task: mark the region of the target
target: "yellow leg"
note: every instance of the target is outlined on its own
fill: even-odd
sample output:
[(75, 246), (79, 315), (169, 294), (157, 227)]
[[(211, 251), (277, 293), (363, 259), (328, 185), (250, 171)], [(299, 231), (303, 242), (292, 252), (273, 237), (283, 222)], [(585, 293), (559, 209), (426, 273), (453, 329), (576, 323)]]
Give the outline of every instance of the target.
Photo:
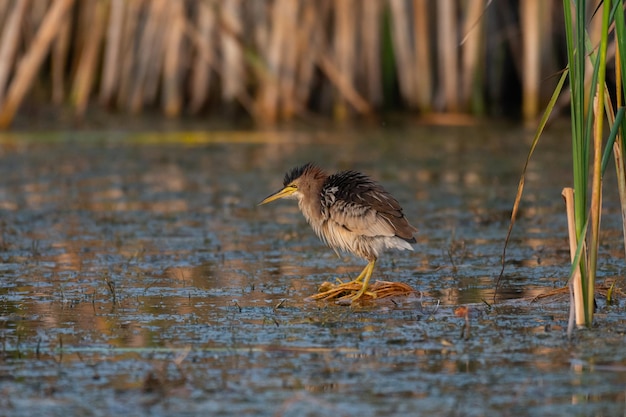
[(344, 284), (357, 283), (362, 281), (364, 276), (365, 276), (369, 266), (369, 264), (368, 264), (354, 280), (349, 281), (345, 283), (343, 281), (338, 278), (336, 278), (337, 280), (340, 284)]
[[(370, 264), (368, 263), (365, 267), (361, 272), (352, 282), (361, 282), (366, 275), (368, 268)], [(371, 272), (370, 273), (371, 275)]]
[(364, 269), (360, 275), (353, 281), (357, 282), (362, 279), (363, 281), (361, 289), (357, 293), (357, 294), (352, 297), (352, 301), (359, 299), (366, 291), (368, 287), (369, 283), (376, 261), (377, 260), (371, 260), (368, 264)]

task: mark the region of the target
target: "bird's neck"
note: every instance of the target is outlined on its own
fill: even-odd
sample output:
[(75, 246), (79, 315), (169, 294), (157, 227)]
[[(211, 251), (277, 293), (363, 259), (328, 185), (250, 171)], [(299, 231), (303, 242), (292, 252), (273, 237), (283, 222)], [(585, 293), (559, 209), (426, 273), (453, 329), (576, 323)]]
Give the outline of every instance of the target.
[(299, 208), (307, 221), (313, 228), (318, 235), (320, 231), (316, 229), (323, 223), (323, 219), (321, 201), (318, 197), (321, 192), (321, 187), (318, 189), (311, 189), (309, 192), (299, 195), (298, 202)]
[(321, 219), (321, 205), (319, 201), (315, 199), (308, 199), (304, 196), (298, 200), (298, 204), (301, 211), (308, 222), (312, 225), (318, 223)]

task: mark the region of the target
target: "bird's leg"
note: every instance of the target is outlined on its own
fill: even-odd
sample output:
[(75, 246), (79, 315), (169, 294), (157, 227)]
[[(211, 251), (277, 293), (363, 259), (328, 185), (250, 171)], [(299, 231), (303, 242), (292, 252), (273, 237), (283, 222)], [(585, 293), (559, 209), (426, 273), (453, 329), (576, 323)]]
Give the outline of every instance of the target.
[(357, 282), (361, 280), (363, 281), (361, 289), (352, 297), (352, 301), (359, 299), (366, 291), (368, 287), (369, 283), (376, 261), (376, 259), (372, 259), (367, 265), (361, 274), (353, 282)]
[(350, 281), (350, 283), (356, 283), (361, 282), (366, 274), (367, 271), (369, 266), (369, 262), (361, 272), (354, 280)]
[(336, 279), (341, 285), (345, 285), (353, 283), (357, 283), (361, 282), (363, 278), (366, 274), (369, 264), (365, 266), (365, 267), (358, 276), (354, 279), (350, 281), (344, 283), (341, 279), (337, 278)]

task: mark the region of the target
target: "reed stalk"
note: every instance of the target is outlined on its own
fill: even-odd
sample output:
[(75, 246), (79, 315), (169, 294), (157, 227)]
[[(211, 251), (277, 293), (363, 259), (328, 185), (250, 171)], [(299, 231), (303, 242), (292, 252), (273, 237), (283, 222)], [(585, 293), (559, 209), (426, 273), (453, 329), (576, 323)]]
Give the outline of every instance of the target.
[(604, 111), (605, 107), (604, 101), (606, 66), (606, 60), (609, 26), (609, 17), (612, 1), (606, 0), (602, 7), (602, 23), (601, 38), (598, 59), (597, 95), (594, 101), (594, 123), (592, 177), (592, 190), (590, 210), (591, 222), (591, 231), (589, 247), (589, 254), (587, 292), (588, 298), (585, 302), (587, 324), (592, 325), (595, 306), (595, 284), (597, 268), (597, 261), (600, 236), (600, 222), (602, 203), (602, 155), (603, 129), (605, 117)]
[[(614, 148), (618, 177), (623, 169), (622, 153), (613, 144), (619, 128), (623, 114), (623, 108), (618, 113), (618, 118), (613, 112), (605, 81), (607, 57), (608, 37), (611, 24), (611, 15), (622, 14), (623, 6), (621, 1), (616, 2), (614, 10), (611, 1), (605, 1), (599, 6), (601, 11), (600, 40), (597, 50), (590, 46), (589, 36), (585, 29), (585, 12), (586, 2), (580, 1), (574, 4), (573, 16), (569, 0), (564, 0), (564, 9), (568, 51), (572, 119), (573, 173), (576, 192), (574, 194), (574, 212), (578, 247), (586, 245), (587, 253), (583, 250), (579, 265), (573, 260), (573, 268), (580, 270), (580, 281), (574, 278), (572, 283), (579, 287), (574, 289), (582, 294), (582, 301), (575, 299), (574, 303), (581, 303), (584, 310), (584, 325), (592, 326), (595, 307), (595, 285), (598, 262), (598, 250), (600, 239), (600, 221), (602, 205), (602, 179), (610, 151)], [(609, 121), (614, 121), (605, 152), (603, 150), (605, 107)], [(585, 71), (588, 59), (593, 71), (590, 84), (585, 90)], [(587, 202), (586, 195), (589, 174), (591, 177), (591, 198)], [(620, 194), (624, 194), (624, 181), (617, 178), (620, 185)], [(594, 98), (588, 102), (591, 108), (585, 108), (585, 97)], [(587, 223), (591, 232), (586, 235)], [(623, 84), (621, 79), (617, 85)]]
[(392, 27), (392, 36), (394, 47), (400, 92), (401, 96), (410, 108), (417, 108), (417, 95), (415, 94), (417, 87), (413, 84), (416, 79), (413, 72), (404, 70), (406, 68), (410, 68), (414, 62), (412, 42), (410, 35), (410, 26), (408, 5), (406, 1), (402, 0), (390, 0), (391, 17), (394, 23)]
[(12, 6), (15, 6), (9, 2), (3, 2), (1, 3), (0, 4), (0, 23), (4, 22)]
[(56, 105), (62, 105), (66, 98), (66, 87), (68, 75), (66, 72), (66, 68), (71, 46), (71, 32), (73, 27), (73, 23), (71, 23), (69, 14), (66, 14), (62, 23), (60, 31), (53, 43), (51, 61), (52, 93), (52, 102)]
[(220, 72), (222, 77), (222, 84), (221, 92), (222, 100), (227, 104), (234, 102), (241, 93), (244, 83), (241, 81), (245, 79), (244, 70), (244, 56), (241, 43), (236, 40), (242, 35), (243, 28), (243, 24), (241, 20), (241, 0), (224, 0), (221, 5), (220, 9), (220, 20), (221, 25), (219, 33), (220, 42), (220, 46), (222, 54), (222, 68)]
[(115, 91), (119, 84), (120, 68), (119, 62), (121, 58), (121, 45), (123, 30), (123, 26), (125, 9), (124, 0), (111, 0), (106, 38), (104, 48), (104, 53), (102, 73), (102, 80), (100, 86), (99, 100), (102, 106), (109, 107), (113, 101)]
[(118, 107), (126, 109), (130, 108), (131, 97), (131, 93), (133, 86), (134, 73), (136, 72), (136, 54), (139, 20), (139, 15), (144, 5), (144, 0), (137, 0), (130, 2), (125, 2), (125, 10), (122, 14), (124, 19), (121, 24), (122, 28), (120, 47), (120, 58), (119, 78), (117, 96), (116, 100)]
[(83, 49), (80, 55), (78, 66), (74, 80), (72, 95), (78, 117), (84, 115), (94, 82), (94, 78), (99, 61), (105, 22), (106, 8), (108, 8), (108, 1), (100, 0), (97, 1), (84, 3), (82, 8), (83, 20), (82, 24), (79, 28), (79, 32), (83, 33), (85, 41), (83, 45)]
[[(580, 265), (577, 265), (574, 269), (569, 285), (572, 295), (572, 299), (570, 304), (570, 308), (573, 313), (575, 319), (570, 322), (576, 324), (576, 326), (584, 326), (586, 322), (586, 315), (584, 305), (584, 299), (582, 289), (582, 275)], [(574, 197), (574, 190), (570, 187), (565, 187), (561, 193), (565, 201), (568, 228), (568, 232), (570, 255), (572, 264), (575, 264), (576, 253), (578, 245), (575, 222)], [(569, 326), (568, 333), (572, 332), (573, 327)], [(583, 251), (585, 250), (583, 246)]]
[(520, 3), (523, 40), (523, 48), (522, 93), (522, 112), (525, 122), (532, 122), (539, 110), (540, 98), (540, 71), (541, 31), (538, 26), (540, 23), (540, 4), (541, 0), (526, 0)]
[(189, 88), (190, 100), (189, 107), (192, 114), (198, 114), (207, 103), (211, 86), (211, 63), (214, 59), (213, 52), (213, 37), (215, 29), (215, 15), (209, 4), (205, 2), (200, 2), (197, 4), (196, 25), (199, 36), (208, 41), (208, 47), (204, 48), (195, 48), (195, 53), (193, 57), (191, 73), (192, 78)]
[[(569, 285), (572, 290), (570, 324), (567, 329), (570, 334), (574, 324), (589, 326), (593, 324), (595, 305), (595, 284), (598, 265), (598, 250), (600, 239), (600, 221), (602, 209), (602, 179), (612, 152), (615, 161), (622, 212), (624, 239), (626, 245), (626, 179), (623, 155), (624, 139), (623, 131), (625, 109), (621, 107), (624, 84), (624, 63), (620, 53), (626, 49), (626, 42), (623, 11), (624, 5), (622, 0), (602, 2), (598, 9), (601, 17), (599, 44), (593, 47), (585, 27), (587, 2), (580, 0), (575, 2), (563, 0), (567, 46), (568, 65), (542, 119), (529, 154), (530, 158), (547, 117), (555, 108), (556, 98), (560, 91), (564, 77), (568, 77), (571, 115), (573, 171), (574, 191), (566, 187), (564, 194), (566, 202), (572, 262)], [(609, 34), (614, 24), (615, 28), (617, 89), (614, 93), (619, 107), (616, 113), (613, 107), (609, 89), (605, 82)], [(520, 182), (502, 258), (502, 277), (506, 249), (524, 184), (524, 172)], [(611, 127), (605, 147), (603, 145), (605, 118)], [(587, 199), (587, 187), (591, 182), (591, 198)], [(586, 72), (587, 68), (592, 70), (590, 78)]]
[(483, 87), (481, 79), (481, 71), (484, 46), (484, 21), (481, 17), (483, 13), (485, 5), (484, 0), (472, 0), (466, 3), (465, 20), (463, 29), (464, 37), (461, 43), (462, 50), (461, 89), (461, 102), (464, 109), (471, 109), (476, 114), (482, 114), (484, 110), (484, 106), (481, 96), (481, 92)]
[[(266, 74), (260, 87), (259, 96), (256, 106), (256, 111), (260, 118), (266, 122), (271, 124), (275, 123), (278, 116), (279, 105), (281, 98), (281, 92), (280, 85), (281, 79), (286, 70), (284, 67), (285, 53), (289, 40), (293, 38), (294, 28), (289, 26), (285, 14), (295, 20), (295, 11), (292, 6), (296, 3), (289, 0), (278, 0), (274, 3), (271, 14), (272, 23), (267, 45), (267, 56), (265, 57), (266, 67)], [(290, 74), (285, 74), (288, 78)]]
[(441, 80), (441, 89), (442, 109), (451, 112), (455, 112), (459, 111), (459, 91), (458, 68), (458, 46), (457, 33), (456, 29), (458, 26), (455, 7), (456, 3), (452, 0), (440, 0), (437, 2), (438, 30), (438, 58), (439, 78)]
[(382, 105), (383, 101), (382, 76), (380, 64), (381, 60), (381, 45), (380, 41), (381, 23), (381, 2), (375, 1), (367, 1), (361, 3), (362, 7), (363, 17), (360, 23), (361, 38), (363, 47), (362, 51), (363, 73), (362, 89), (367, 100), (375, 107)]
[(298, 107), (298, 112), (303, 112), (310, 97), (311, 91), (307, 86), (310, 86), (314, 79), (316, 58), (320, 53), (322, 46), (322, 28), (318, 25), (318, 20), (323, 20), (328, 8), (328, 2), (306, 2), (301, 9), (301, 19), (299, 25), (296, 48), (298, 52), (297, 59), (297, 79), (294, 89), (294, 99)]
[(300, 107), (297, 103), (295, 96), (295, 90), (298, 60), (298, 51), (300, 47), (298, 39), (299, 26), (298, 28), (300, 7), (298, 2), (290, 1), (285, 6), (282, 14), (281, 19), (286, 21), (286, 30), (281, 70), (281, 75), (279, 79), (280, 105), (280, 116), (281, 120), (287, 120), (292, 118)]
[[(624, 157), (624, 151), (626, 147), (624, 133), (625, 126), (621, 122), (611, 119), (612, 112), (607, 112), (611, 125), (621, 126), (621, 133), (617, 134), (615, 142), (613, 146), (616, 171), (621, 207), (622, 224), (623, 232), (625, 256), (626, 254), (626, 169)], [(621, 13), (615, 13), (615, 43), (616, 47), (615, 60), (616, 102), (618, 108), (623, 109), (624, 105), (623, 94), (626, 90), (622, 77), (626, 74), (626, 63), (622, 57), (622, 53), (626, 52), (626, 27), (624, 15)], [(616, 6), (617, 10), (621, 10), (623, 6), (622, 1), (617, 1)]]
[(165, 13), (168, 15), (169, 29), (164, 37), (164, 46), (162, 90), (162, 105), (163, 111), (166, 116), (171, 118), (180, 116), (183, 104), (181, 68), (184, 55), (184, 45), (183, 40), (184, 28), (186, 21), (182, 2), (176, 1), (167, 3)]
[[(354, 74), (355, 52), (356, 44), (355, 40), (356, 32), (356, 15), (355, 10), (359, 5), (353, 0), (336, 0), (335, 5), (335, 9), (334, 28), (335, 32), (332, 59), (330, 56), (323, 62), (327, 72), (329, 68), (336, 68), (337, 72), (335, 78), (341, 81), (342, 85), (353, 90), (354, 82)], [(334, 117), (338, 120), (346, 120), (349, 114), (345, 94), (340, 91), (334, 97), (333, 112)]]
[[(5, 93), (5, 87), (9, 78), (13, 61), (19, 46), (20, 38), (20, 24), (23, 20), (28, 6), (29, 0), (19, 0), (14, 3), (12, 8), (6, 17), (0, 20), (0, 22), (4, 22), (2, 33), (0, 35), (0, 106), (3, 101)], [(8, 7), (8, 2), (3, 6)]]
[(137, 68), (133, 77), (132, 88), (130, 95), (129, 105), (129, 109), (132, 114), (136, 114), (142, 111), (144, 105), (148, 102), (152, 102), (156, 99), (159, 85), (159, 81), (163, 68), (162, 63), (165, 48), (164, 41), (164, 28), (167, 28), (168, 17), (167, 13), (168, 9), (168, 4), (167, 0), (152, 0), (147, 4), (149, 5), (148, 14), (144, 29), (141, 35), (137, 52), (139, 54), (136, 61)]
[(0, 107), (0, 130), (9, 126), (19, 106), (33, 82), (37, 73), (54, 38), (61, 28), (60, 24), (63, 20), (65, 15), (73, 4), (75, 0), (57, 0), (52, 3), (43, 20), (28, 51), (20, 61), (15, 74), (15, 78), (12, 82), (5, 100)]
[(432, 89), (433, 81), (431, 51), (430, 45), (431, 41), (429, 18), (430, 9), (428, 0), (413, 0), (413, 11), (414, 25), (413, 37), (415, 52), (413, 66), (416, 70), (411, 72), (413, 72), (415, 81), (415, 92), (417, 107), (421, 112), (430, 112), (432, 105)]

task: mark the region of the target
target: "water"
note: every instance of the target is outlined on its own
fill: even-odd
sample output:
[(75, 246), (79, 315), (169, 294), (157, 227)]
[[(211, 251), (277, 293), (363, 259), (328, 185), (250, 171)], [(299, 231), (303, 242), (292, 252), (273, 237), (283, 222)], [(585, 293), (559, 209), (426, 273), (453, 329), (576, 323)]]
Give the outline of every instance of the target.
[[(607, 306), (600, 298), (595, 329), (578, 331), (573, 340), (566, 339), (567, 305), (561, 296), (531, 302), (533, 297), (565, 284), (569, 257), (561, 188), (570, 184), (567, 128), (557, 126), (546, 134), (530, 167), (520, 217), (514, 230), (498, 302), (491, 304), (512, 202), (532, 133), (512, 125), (450, 127), (406, 126), (392, 128), (372, 126), (323, 131), (205, 132), (84, 131), (49, 134), (15, 133), (0, 135), (0, 346), (0, 415), (170, 415), (349, 416), (410, 415), (480, 416), (491, 415), (623, 415), (626, 399), (626, 368), (624, 303)], [(258, 208), (256, 203), (279, 188), (286, 170), (310, 160), (332, 170), (358, 169), (378, 179), (401, 202), (410, 221), (420, 230), (414, 252), (391, 252), (380, 260), (372, 278), (405, 282), (423, 293), (418, 297), (399, 298), (351, 307), (304, 301), (322, 282), (357, 275), (364, 265), (362, 260), (337, 256), (317, 240), (292, 201), (279, 201)], [(599, 280), (623, 286), (623, 242), (613, 177), (607, 174)], [(454, 310), (469, 305), (471, 319), (469, 335)]]

